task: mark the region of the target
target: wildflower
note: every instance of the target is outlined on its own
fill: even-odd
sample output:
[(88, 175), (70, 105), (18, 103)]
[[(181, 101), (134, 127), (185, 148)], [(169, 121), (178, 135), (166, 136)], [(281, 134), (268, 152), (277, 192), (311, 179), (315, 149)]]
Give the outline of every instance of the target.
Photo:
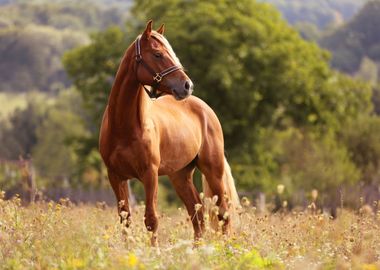
[(216, 204), (218, 200), (218, 196), (216, 195), (215, 194), (212, 198), (212, 203), (215, 204)]
[(200, 210), (202, 208), (202, 204), (197, 204), (199, 203), (195, 204), (195, 210), (196, 212)]
[(126, 219), (128, 216), (128, 212), (124, 211), (122, 211), (121, 210), (120, 215), (122, 219)]
[(241, 200), (241, 204), (245, 207), (249, 207), (250, 203), (249, 199), (247, 197), (243, 197)]
[(318, 196), (318, 190), (317, 189), (313, 189), (311, 192), (311, 196), (314, 202), (317, 198)]
[(119, 208), (122, 208), (125, 204), (125, 200), (120, 200), (118, 204)]
[(279, 184), (278, 186), (277, 184), (277, 192), (278, 194), (282, 194), (284, 192), (285, 186), (283, 184)]
[(83, 268), (85, 266), (85, 262), (81, 259), (74, 258), (74, 259), (69, 260), (68, 265), (69, 263), (69, 268), (75, 268), (73, 269)]
[(361, 268), (361, 269), (366, 270), (375, 270), (379, 268), (374, 264), (363, 264)]
[(312, 202), (309, 206), (308, 204), (308, 208), (312, 210), (315, 210), (316, 208), (316, 206), (314, 202)]
[(229, 215), (228, 211), (227, 213), (226, 211), (223, 216), (223, 219), (226, 220), (228, 219)]
[(282, 205), (284, 209), (285, 208), (288, 206), (288, 202), (286, 201), (287, 200), (283, 201)]
[(201, 200), (205, 199), (204, 198), (204, 193), (202, 191), (199, 195)]
[(128, 257), (128, 265), (131, 267), (135, 267), (138, 263), (138, 259), (135, 254), (131, 253), (130, 253)]
[(219, 207), (215, 206), (211, 208), (211, 212), (216, 215), (220, 214), (219, 213)]

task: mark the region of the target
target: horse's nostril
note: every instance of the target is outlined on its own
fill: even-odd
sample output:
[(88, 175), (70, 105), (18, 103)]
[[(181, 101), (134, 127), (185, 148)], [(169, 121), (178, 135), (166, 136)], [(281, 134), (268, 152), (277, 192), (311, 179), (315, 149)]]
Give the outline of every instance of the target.
[(184, 86), (186, 90), (189, 90), (190, 88), (190, 83), (187, 81), (186, 81)]

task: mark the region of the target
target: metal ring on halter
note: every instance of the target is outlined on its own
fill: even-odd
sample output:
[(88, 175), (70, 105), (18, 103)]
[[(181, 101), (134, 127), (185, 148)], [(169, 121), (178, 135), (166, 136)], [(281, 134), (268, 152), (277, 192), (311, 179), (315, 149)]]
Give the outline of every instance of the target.
[[(141, 64), (150, 72), (153, 77), (154, 85), (151, 85), (152, 89), (152, 91), (147, 90), (144, 86), (144, 88), (147, 93), (151, 98), (156, 98), (160, 96), (158, 95), (157, 94), (157, 89), (164, 76), (176, 71), (182, 69), (182, 67), (175, 65), (166, 69), (163, 71), (158, 73), (154, 71), (154, 69), (149, 66), (143, 59), (141, 52), (141, 37), (138, 37), (135, 43), (135, 49), (136, 53), (135, 57), (137, 64)], [(137, 69), (136, 71), (136, 77), (137, 75)]]

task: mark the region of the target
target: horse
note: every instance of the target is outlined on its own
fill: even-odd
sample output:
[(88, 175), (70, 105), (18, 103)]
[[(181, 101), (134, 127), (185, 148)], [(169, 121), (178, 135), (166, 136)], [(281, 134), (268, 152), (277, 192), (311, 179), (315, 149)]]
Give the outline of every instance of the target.
[[(125, 217), (127, 227), (131, 222), (131, 214), (128, 198), (128, 179), (136, 178), (142, 182), (146, 196), (144, 222), (148, 231), (152, 232), (151, 245), (157, 246), (157, 231), (158, 227), (157, 202), (158, 176), (167, 175), (179, 196), (185, 205), (193, 224), (194, 239), (200, 239), (205, 229), (203, 207), (201, 198), (193, 183), (193, 174), (196, 167), (201, 171), (205, 179), (203, 188), (206, 196), (215, 198), (219, 220), (224, 220), (222, 231), (228, 235), (230, 228), (229, 205), (237, 205), (239, 201), (229, 166), (224, 155), (224, 142), (221, 124), (213, 110), (202, 100), (192, 95), (193, 84), (164, 35), (164, 24), (156, 31), (152, 30), (152, 21), (148, 21), (144, 31), (127, 49), (120, 63), (109, 97), (100, 128), (99, 147), (101, 156), (107, 168), (109, 180), (117, 199), (119, 215)], [(158, 94), (163, 94), (159, 98), (151, 99)], [(151, 90), (146, 89), (145, 85), (151, 86)]]

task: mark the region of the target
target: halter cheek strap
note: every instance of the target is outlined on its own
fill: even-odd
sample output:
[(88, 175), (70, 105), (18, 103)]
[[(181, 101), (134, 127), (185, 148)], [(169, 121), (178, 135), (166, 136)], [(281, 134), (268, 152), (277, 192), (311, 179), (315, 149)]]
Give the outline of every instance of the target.
[[(164, 70), (160, 72), (155, 72), (154, 69), (149, 66), (143, 59), (141, 52), (141, 37), (138, 37), (135, 43), (135, 48), (136, 54), (135, 59), (137, 63), (137, 67), (138, 67), (140, 63), (145, 69), (149, 71), (153, 77), (153, 85), (151, 85), (152, 89), (152, 91), (147, 90), (144, 85), (144, 88), (148, 95), (152, 98), (156, 98), (160, 96), (161, 95), (157, 95), (157, 89), (159, 86), (163, 78), (164, 77), (169, 74), (178, 70), (182, 69), (182, 67), (175, 65)], [(137, 77), (137, 72), (136, 75)]]

